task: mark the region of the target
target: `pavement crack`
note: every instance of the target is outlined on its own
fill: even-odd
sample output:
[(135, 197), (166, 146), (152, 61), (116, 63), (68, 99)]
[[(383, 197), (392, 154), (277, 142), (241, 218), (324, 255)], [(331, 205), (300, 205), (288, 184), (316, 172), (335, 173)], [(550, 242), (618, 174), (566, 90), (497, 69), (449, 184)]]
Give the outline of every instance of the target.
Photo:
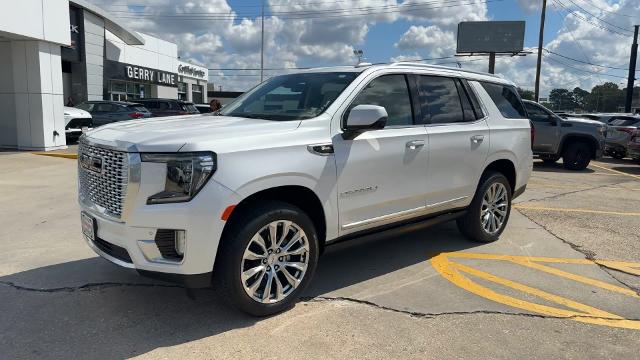
[(542, 197), (538, 198), (533, 198), (522, 202), (524, 203), (529, 202), (549, 200), (557, 199), (563, 196), (594, 190), (622, 184), (626, 181), (616, 182), (617, 183), (607, 184), (601, 185), (588, 188), (584, 188), (560, 193)]
[[(591, 261), (607, 274), (611, 278), (615, 281), (627, 288), (635, 292), (640, 296), (640, 289), (637, 288), (621, 280), (612, 273), (611, 270), (619, 271), (618, 270), (610, 268), (605, 265), (598, 263), (596, 258), (597, 254), (593, 251), (586, 249), (581, 246), (574, 243), (558, 235), (551, 230), (543, 224), (537, 221), (530, 216), (524, 213), (523, 211), (516, 209), (519, 213), (532, 222), (539, 226), (551, 235), (565, 244), (569, 246), (574, 250), (584, 255), (586, 259)], [(634, 276), (634, 274), (628, 274)]]
[[(488, 310), (458, 311), (441, 312), (433, 313), (413, 311), (398, 309), (391, 307), (380, 305), (370, 301), (348, 297), (344, 297), (340, 296), (336, 297), (316, 296), (318, 297), (311, 297), (301, 298), (300, 302), (312, 303), (316, 302), (320, 303), (327, 302), (344, 302), (357, 304), (380, 310), (407, 315), (414, 318), (427, 319), (433, 319), (441, 316), (462, 315), (460, 316), (471, 315), (496, 315), (513, 316), (546, 319), (566, 319), (587, 318), (609, 320), (622, 320), (619, 318), (594, 316), (586, 314), (584, 315), (560, 316), (554, 316), (522, 312), (515, 312)], [(638, 321), (639, 319), (624, 319), (627, 320)]]
[(92, 283), (84, 284), (79, 286), (71, 287), (47, 288), (38, 288), (19, 285), (9, 281), (0, 281), (0, 285), (2, 285), (13, 288), (17, 290), (24, 291), (47, 293), (67, 292), (90, 291), (118, 287), (146, 287), (151, 288), (151, 287), (174, 288), (185, 289), (182, 286), (166, 284), (153, 284), (131, 283), (104, 282), (98, 283)]

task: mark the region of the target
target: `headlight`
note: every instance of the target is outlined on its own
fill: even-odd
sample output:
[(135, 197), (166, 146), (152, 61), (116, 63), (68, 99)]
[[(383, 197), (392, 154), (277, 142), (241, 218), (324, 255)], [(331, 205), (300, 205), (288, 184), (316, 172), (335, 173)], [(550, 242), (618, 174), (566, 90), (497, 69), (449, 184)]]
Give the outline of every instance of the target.
[(165, 188), (163, 191), (151, 196), (147, 199), (147, 204), (154, 204), (184, 202), (190, 201), (202, 188), (216, 170), (216, 154), (211, 152), (195, 152), (191, 153), (174, 153), (170, 154), (152, 153), (141, 153), (141, 162), (147, 162), (162, 163), (166, 164), (166, 175)]

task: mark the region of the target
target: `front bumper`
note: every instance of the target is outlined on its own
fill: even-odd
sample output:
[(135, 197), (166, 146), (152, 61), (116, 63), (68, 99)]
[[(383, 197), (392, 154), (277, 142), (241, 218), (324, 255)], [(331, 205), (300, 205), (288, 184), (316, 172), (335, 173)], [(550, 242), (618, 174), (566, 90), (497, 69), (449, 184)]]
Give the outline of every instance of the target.
[[(225, 208), (240, 201), (237, 194), (211, 179), (193, 200), (183, 203), (147, 205), (145, 200), (164, 186), (165, 174), (157, 172), (163, 167), (158, 164), (144, 163), (141, 168), (141, 181), (134, 194), (127, 193), (128, 207), (121, 220), (103, 214), (97, 207), (80, 201), (80, 209), (95, 219), (95, 241), (85, 236), (88, 245), (100, 256), (120, 266), (137, 270), (141, 275), (182, 284), (189, 287), (209, 287), (218, 246), (225, 223), (220, 217)], [(159, 229), (183, 230), (186, 235), (186, 245), (183, 258), (179, 260), (164, 258), (155, 242), (156, 234)]]

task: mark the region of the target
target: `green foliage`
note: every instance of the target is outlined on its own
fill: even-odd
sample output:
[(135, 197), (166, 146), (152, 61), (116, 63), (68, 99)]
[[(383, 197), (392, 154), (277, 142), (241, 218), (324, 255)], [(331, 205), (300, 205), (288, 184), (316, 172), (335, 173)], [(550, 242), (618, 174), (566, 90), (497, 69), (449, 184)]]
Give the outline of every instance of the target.
[[(590, 112), (617, 112), (619, 108), (624, 107), (626, 89), (620, 89), (616, 83), (611, 82), (607, 82), (602, 84), (594, 86), (590, 92), (579, 87), (570, 90), (562, 88), (557, 88), (552, 90), (549, 95), (549, 104), (551, 109), (556, 110), (564, 110), (573, 111), (580, 110)], [(635, 87), (633, 92), (639, 91), (640, 88)]]

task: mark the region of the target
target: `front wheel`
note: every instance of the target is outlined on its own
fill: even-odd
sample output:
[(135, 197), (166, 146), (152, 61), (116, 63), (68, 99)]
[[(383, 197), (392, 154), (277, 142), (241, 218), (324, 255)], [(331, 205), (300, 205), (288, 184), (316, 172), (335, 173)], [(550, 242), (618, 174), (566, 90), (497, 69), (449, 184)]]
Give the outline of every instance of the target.
[(458, 227), (462, 234), (470, 240), (484, 243), (496, 241), (504, 230), (508, 221), (510, 215), (512, 194), (510, 184), (503, 174), (496, 172), (489, 172), (483, 176), (479, 187), (465, 215), (457, 220)]
[(280, 312), (292, 306), (313, 277), (318, 261), (319, 247), (316, 232), (313, 223), (303, 211), (292, 205), (281, 202), (271, 201), (256, 205), (237, 215), (224, 235), (216, 261), (214, 272), (214, 286), (226, 301), (240, 310), (255, 316), (265, 316)]
[(586, 143), (582, 142), (575, 142), (568, 145), (563, 153), (563, 163), (565, 168), (569, 170), (583, 170), (589, 165), (591, 158), (591, 149)]

